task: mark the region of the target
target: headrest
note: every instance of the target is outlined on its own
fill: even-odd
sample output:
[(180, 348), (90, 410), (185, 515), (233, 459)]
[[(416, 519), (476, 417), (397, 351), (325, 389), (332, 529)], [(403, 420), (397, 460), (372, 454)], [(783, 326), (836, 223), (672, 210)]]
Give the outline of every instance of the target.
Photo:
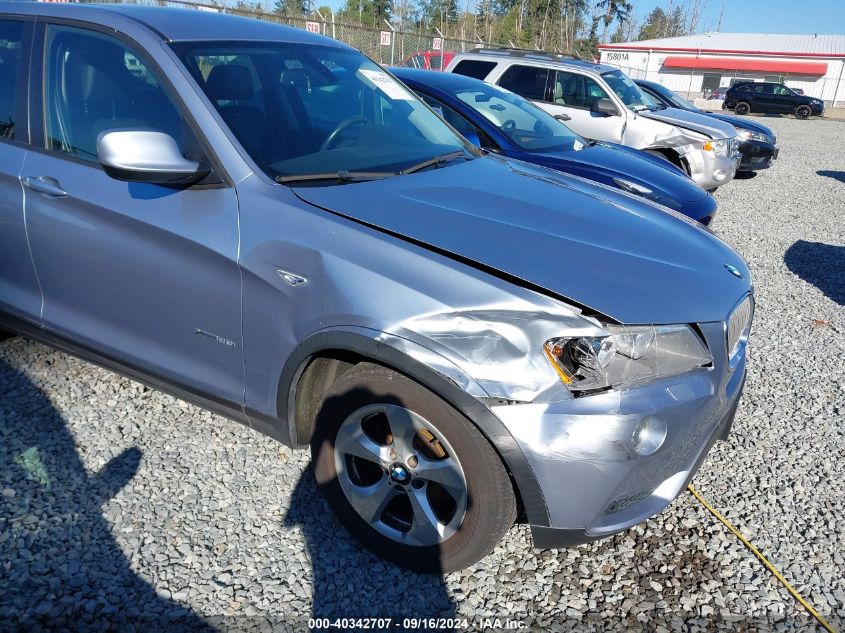
[(291, 70), (286, 70), (281, 73), (280, 80), (280, 84), (283, 86), (298, 87), (309, 87), (308, 75), (304, 69), (293, 69)]
[(206, 82), (206, 92), (213, 101), (228, 100), (243, 100), (252, 98), (254, 93), (252, 78), (247, 67), (236, 64), (216, 65), (211, 71)]

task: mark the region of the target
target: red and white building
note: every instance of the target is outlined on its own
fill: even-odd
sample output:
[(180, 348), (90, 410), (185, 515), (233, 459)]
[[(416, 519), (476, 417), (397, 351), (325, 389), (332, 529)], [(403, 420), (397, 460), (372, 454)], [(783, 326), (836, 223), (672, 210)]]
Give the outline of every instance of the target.
[(706, 34), (599, 45), (601, 62), (620, 68), (631, 77), (659, 82), (677, 92), (695, 94), (728, 87), (738, 81), (778, 81), (830, 103), (845, 103), (845, 35), (796, 35), (729, 33), (704, 33)]

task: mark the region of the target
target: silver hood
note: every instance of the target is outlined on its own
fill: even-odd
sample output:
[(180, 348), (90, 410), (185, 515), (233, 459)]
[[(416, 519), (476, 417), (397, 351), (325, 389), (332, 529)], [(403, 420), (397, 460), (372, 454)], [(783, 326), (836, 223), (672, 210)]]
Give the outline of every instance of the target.
[[(294, 192), (306, 202), (331, 212), (519, 280), (624, 323), (651, 324), (722, 321), (750, 287), (750, 274), (743, 259), (707, 230), (678, 214), (625, 193), (528, 164), (489, 156), (438, 169), (375, 181), (323, 187), (297, 187)], [(733, 267), (741, 277), (728, 273), (727, 266)]]
[(663, 109), (648, 111), (639, 111), (638, 115), (653, 119), (704, 134), (713, 139), (730, 138), (736, 136), (736, 130), (732, 124), (695, 112), (668, 107)]

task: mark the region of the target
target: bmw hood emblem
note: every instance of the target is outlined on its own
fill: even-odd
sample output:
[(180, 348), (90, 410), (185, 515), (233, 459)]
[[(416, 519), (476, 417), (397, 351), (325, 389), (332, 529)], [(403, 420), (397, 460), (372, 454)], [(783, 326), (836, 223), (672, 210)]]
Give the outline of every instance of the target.
[(725, 269), (734, 276), (740, 279), (744, 279), (743, 275), (735, 266), (728, 264), (724, 264)]

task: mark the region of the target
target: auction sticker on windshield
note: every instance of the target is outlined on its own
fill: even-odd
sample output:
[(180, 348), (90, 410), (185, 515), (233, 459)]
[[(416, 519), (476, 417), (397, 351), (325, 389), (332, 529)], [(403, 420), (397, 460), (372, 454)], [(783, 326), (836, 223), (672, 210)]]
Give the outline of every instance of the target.
[(369, 82), (377, 88), (383, 91), (386, 95), (392, 99), (407, 100), (413, 100), (413, 97), (386, 73), (374, 70), (364, 69), (359, 69), (359, 73), (363, 76), (364, 80)]

